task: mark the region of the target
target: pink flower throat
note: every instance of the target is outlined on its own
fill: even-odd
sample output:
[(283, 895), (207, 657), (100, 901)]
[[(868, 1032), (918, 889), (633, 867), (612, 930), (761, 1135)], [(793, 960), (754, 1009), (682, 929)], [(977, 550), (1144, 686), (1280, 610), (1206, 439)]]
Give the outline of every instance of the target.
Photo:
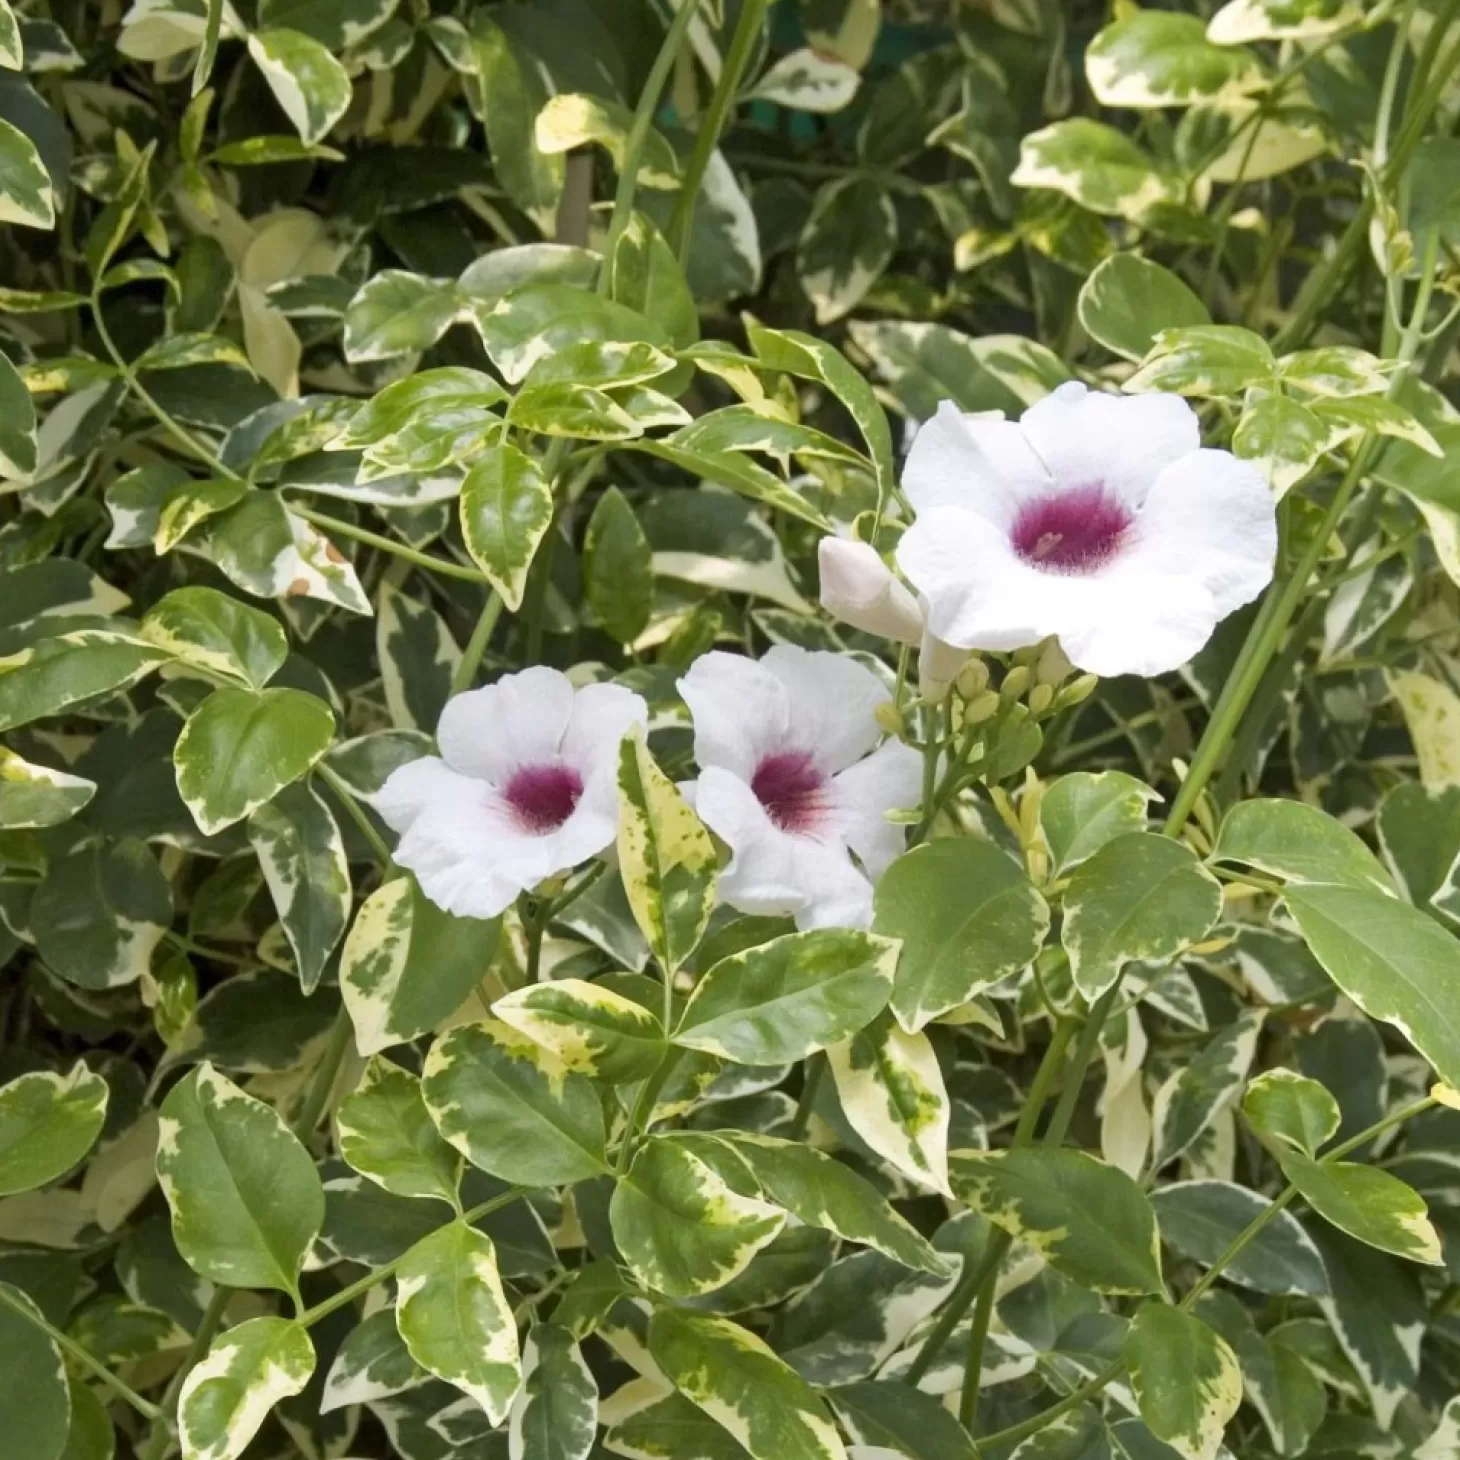
[(751, 781), (751, 789), (774, 823), (784, 831), (805, 832), (811, 830), (825, 809), (822, 793), (827, 779), (817, 768), (810, 753), (801, 751), (784, 751), (767, 756), (756, 768)]
[(1017, 555), (1030, 565), (1044, 570), (1065, 573), (1089, 573), (1101, 567), (1118, 551), (1133, 519), (1125, 505), (1098, 485), (1076, 487), (1025, 504), (1018, 513), (1012, 529), (1012, 544)]
[(557, 829), (572, 815), (583, 792), (583, 779), (574, 768), (557, 762), (522, 767), (514, 772), (506, 784), (503, 794), (521, 828), (532, 833), (543, 834)]

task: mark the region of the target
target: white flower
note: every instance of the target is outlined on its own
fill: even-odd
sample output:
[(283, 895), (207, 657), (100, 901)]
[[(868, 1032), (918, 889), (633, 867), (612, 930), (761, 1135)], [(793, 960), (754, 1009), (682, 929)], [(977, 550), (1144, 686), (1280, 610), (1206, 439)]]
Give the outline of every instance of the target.
[(923, 615), (913, 595), (902, 585), (870, 544), (828, 535), (819, 543), (820, 602), (834, 618), (864, 632), (908, 644), (917, 644), (923, 635)]
[(925, 601), (931, 634), (962, 649), (1013, 650), (1055, 634), (1073, 665), (1097, 675), (1156, 674), (1181, 666), (1203, 646), (1221, 619), (1256, 596), (1270, 580), (1277, 538), (1272, 496), (1257, 469), (1224, 451), (1200, 448), (1197, 416), (1181, 398), (1169, 395), (1114, 396), (1070, 381), (1026, 411), (1018, 424), (992, 415), (965, 415), (947, 401), (917, 435), (904, 472), (904, 489), (918, 516), (898, 545), (898, 564)]
[(876, 709), (891, 696), (874, 673), (846, 656), (781, 645), (758, 661), (714, 651), (696, 661), (678, 687), (693, 716), (699, 779), (690, 789), (698, 814), (734, 853), (718, 884), (722, 899), (744, 912), (795, 916), (798, 927), (865, 926), (872, 916), (872, 883), (905, 847), (905, 828), (888, 822), (883, 813), (918, 803), (921, 758), (909, 747), (894, 740), (880, 746)]
[(449, 700), (436, 730), (441, 756), (424, 757), (395, 770), (372, 802), (400, 839), (394, 860), (415, 873), (424, 894), (443, 909), (461, 916), (490, 918), (504, 911), (519, 894), (605, 850), (615, 841), (618, 820), (617, 765), (620, 741), (632, 726), (647, 724), (647, 709), (640, 696), (613, 684), (592, 684), (576, 690), (563, 672), (535, 666)]

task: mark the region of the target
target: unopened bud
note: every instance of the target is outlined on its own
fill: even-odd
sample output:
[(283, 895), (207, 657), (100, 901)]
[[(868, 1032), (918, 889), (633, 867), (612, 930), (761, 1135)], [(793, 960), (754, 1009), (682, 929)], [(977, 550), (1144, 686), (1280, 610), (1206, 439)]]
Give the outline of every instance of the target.
[(923, 616), (912, 593), (900, 582), (870, 545), (828, 535), (821, 540), (818, 552), (821, 586), (820, 603), (833, 617), (867, 633), (907, 644), (917, 644), (923, 635)]
[(877, 705), (874, 713), (877, 724), (885, 732), (892, 735), (901, 735), (905, 728), (905, 718), (896, 704), (889, 699)]
[(1082, 702), (1092, 693), (1098, 683), (1098, 677), (1092, 674), (1085, 674), (1066, 685), (1059, 691), (1055, 704), (1056, 709), (1065, 709)]
[(1006, 703), (1010, 703), (1022, 697), (1030, 684), (1032, 677), (1029, 667), (1023, 664), (1012, 667), (1006, 674), (999, 690), (1001, 699)]
[(977, 725), (990, 719), (1000, 710), (1001, 700), (999, 694), (990, 690), (986, 690), (964, 704), (964, 725)]
[(975, 657), (969, 660), (958, 673), (955, 683), (959, 695), (966, 700), (971, 700), (987, 688), (990, 677), (988, 666), (982, 659)]
[(1031, 714), (1037, 717), (1045, 714), (1049, 709), (1055, 697), (1055, 686), (1049, 683), (1037, 683), (1030, 692), (1027, 703)]

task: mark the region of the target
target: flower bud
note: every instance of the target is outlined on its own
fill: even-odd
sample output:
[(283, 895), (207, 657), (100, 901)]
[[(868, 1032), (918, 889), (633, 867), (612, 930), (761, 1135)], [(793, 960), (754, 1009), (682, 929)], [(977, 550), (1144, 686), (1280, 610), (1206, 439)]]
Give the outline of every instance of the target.
[(894, 702), (888, 700), (877, 705), (874, 714), (877, 723), (884, 732), (894, 735), (901, 735), (905, 727), (905, 720), (902, 713)]
[(964, 725), (977, 725), (990, 719), (999, 711), (1001, 703), (999, 694), (993, 691), (986, 690), (968, 702), (964, 710)]
[(1006, 674), (1000, 687), (1000, 697), (1006, 704), (1019, 699), (1030, 685), (1032, 676), (1028, 666), (1023, 664), (1012, 667)]
[(960, 669), (955, 682), (959, 695), (966, 700), (971, 700), (987, 688), (990, 676), (986, 662), (977, 657), (973, 657)]
[(1037, 717), (1046, 713), (1050, 707), (1055, 697), (1055, 687), (1049, 683), (1042, 682), (1035, 685), (1030, 692), (1027, 703), (1031, 714)]
[(1092, 674), (1086, 674), (1072, 681), (1059, 691), (1056, 702), (1056, 709), (1064, 709), (1082, 702), (1092, 693), (1098, 683), (1098, 677)]
[(833, 617), (867, 633), (908, 644), (918, 644), (923, 634), (923, 616), (912, 593), (898, 580), (870, 545), (828, 535), (821, 540), (818, 553), (821, 584), (820, 603)]

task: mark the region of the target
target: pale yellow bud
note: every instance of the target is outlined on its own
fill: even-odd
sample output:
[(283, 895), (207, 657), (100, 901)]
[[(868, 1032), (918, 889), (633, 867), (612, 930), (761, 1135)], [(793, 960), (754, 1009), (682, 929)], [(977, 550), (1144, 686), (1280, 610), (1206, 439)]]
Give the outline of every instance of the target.
[(905, 718), (895, 703), (889, 700), (879, 704), (874, 712), (877, 723), (884, 732), (893, 735), (901, 735), (905, 728)]
[(964, 709), (964, 725), (976, 725), (991, 719), (1000, 710), (1001, 702), (999, 694), (990, 690), (986, 690), (967, 702)]
[(1049, 683), (1037, 683), (1030, 692), (1027, 703), (1031, 714), (1037, 717), (1045, 714), (1049, 709), (1055, 697), (1055, 687)]
[(958, 693), (964, 700), (971, 700), (988, 687), (990, 676), (988, 666), (982, 659), (973, 656), (960, 670), (955, 681)]
[(1011, 703), (1021, 697), (1029, 687), (1032, 677), (1029, 666), (1020, 664), (1011, 668), (1005, 676), (999, 691), (1001, 699), (1006, 703)]

